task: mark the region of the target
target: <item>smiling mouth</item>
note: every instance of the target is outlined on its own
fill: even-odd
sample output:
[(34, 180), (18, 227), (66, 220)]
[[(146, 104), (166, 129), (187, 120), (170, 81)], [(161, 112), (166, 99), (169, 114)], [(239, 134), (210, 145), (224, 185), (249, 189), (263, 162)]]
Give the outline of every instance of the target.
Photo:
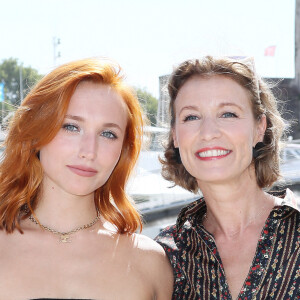
[(210, 149), (206, 148), (199, 151), (195, 154), (197, 158), (204, 161), (208, 161), (221, 159), (229, 155), (232, 151), (230, 150), (222, 149), (218, 148), (214, 149)]
[(216, 149), (212, 149), (214, 150), (209, 150), (201, 152), (199, 152), (197, 153), (199, 157), (203, 158), (214, 157), (218, 157), (225, 156), (231, 152), (230, 150), (224, 150)]

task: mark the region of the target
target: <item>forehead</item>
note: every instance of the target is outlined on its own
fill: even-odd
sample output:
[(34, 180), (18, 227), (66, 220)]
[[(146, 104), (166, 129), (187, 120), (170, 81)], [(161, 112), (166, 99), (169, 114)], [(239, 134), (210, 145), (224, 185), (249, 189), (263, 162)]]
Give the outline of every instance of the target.
[(76, 106), (81, 106), (79, 105), (85, 106), (88, 104), (90, 105), (94, 103), (99, 104), (97, 105), (104, 104), (108, 104), (112, 106), (119, 106), (125, 109), (126, 105), (124, 100), (120, 94), (108, 84), (104, 84), (100, 82), (88, 81), (81, 81), (77, 86), (70, 100), (69, 108)]
[(232, 102), (249, 107), (251, 107), (250, 94), (247, 89), (231, 78), (227, 76), (221, 75), (213, 75), (204, 77), (200, 76), (194, 76), (187, 80), (184, 84), (180, 89), (177, 95), (175, 102), (175, 106), (180, 106), (188, 102), (195, 102), (199, 104), (203, 103), (204, 105), (211, 104), (221, 102)]
[(69, 114), (75, 115), (79, 115), (87, 119), (94, 119), (100, 121), (104, 119), (111, 119), (115, 122), (127, 122), (127, 107), (124, 100), (120, 94), (114, 89), (109, 85), (97, 82), (89, 81), (84, 81), (79, 83), (74, 92), (70, 100), (67, 112)]
[(79, 98), (79, 97), (83, 98), (87, 98), (91, 96), (95, 98), (106, 97), (119, 98), (120, 102), (124, 102), (120, 94), (108, 84), (105, 84), (101, 82), (98, 82), (90, 80), (84, 80), (79, 83), (76, 88), (72, 96), (72, 98)]

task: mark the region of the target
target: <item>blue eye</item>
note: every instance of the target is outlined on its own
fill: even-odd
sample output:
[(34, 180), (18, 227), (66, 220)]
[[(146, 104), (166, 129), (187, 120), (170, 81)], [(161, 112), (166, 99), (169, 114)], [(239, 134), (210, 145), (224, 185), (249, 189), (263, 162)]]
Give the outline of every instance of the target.
[(113, 132), (109, 131), (104, 131), (101, 133), (101, 137), (102, 136), (109, 139), (117, 139), (116, 133), (115, 135)]
[(226, 112), (222, 114), (222, 118), (237, 118), (237, 115), (234, 113), (230, 112)]
[(77, 125), (71, 124), (64, 124), (62, 127), (63, 129), (69, 132), (79, 132), (79, 127)]
[(193, 115), (189, 115), (185, 117), (183, 121), (185, 122), (188, 121), (198, 120), (199, 118), (197, 116)]

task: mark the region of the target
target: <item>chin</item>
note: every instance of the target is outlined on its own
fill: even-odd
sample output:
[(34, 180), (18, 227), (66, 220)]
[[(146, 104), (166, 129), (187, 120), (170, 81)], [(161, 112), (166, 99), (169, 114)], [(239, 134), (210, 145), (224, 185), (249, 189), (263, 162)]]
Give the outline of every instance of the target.
[(69, 193), (77, 197), (85, 197), (94, 193), (94, 191), (90, 193), (82, 191), (83, 192), (79, 191), (77, 192), (76, 190), (76, 192), (73, 192)]
[(205, 184), (214, 184), (218, 185), (222, 184), (223, 185), (235, 183), (237, 183), (244, 177), (240, 173), (236, 175), (231, 173), (232, 174), (218, 174), (210, 173), (209, 176), (203, 176), (197, 180), (199, 186)]
[(207, 174), (197, 174), (193, 175), (196, 179), (199, 184), (204, 183), (216, 183), (216, 184), (229, 182), (229, 181), (233, 179), (234, 177), (232, 173), (224, 172), (220, 171), (210, 171), (205, 173)]
[(223, 178), (206, 178), (204, 179), (197, 179), (198, 185), (200, 188), (202, 185), (209, 184), (219, 184), (217, 185), (228, 182), (228, 178), (227, 180)]
[(86, 196), (94, 193), (95, 191), (95, 189), (93, 188), (89, 188), (83, 187), (81, 188), (77, 186), (77, 187), (70, 188), (66, 189), (66, 192), (75, 196)]

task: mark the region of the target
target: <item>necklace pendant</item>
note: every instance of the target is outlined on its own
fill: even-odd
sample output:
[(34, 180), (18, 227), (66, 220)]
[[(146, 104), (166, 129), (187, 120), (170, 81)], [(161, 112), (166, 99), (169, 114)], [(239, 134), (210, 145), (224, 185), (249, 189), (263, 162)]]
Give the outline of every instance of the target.
[(71, 242), (70, 237), (70, 235), (68, 234), (63, 234), (61, 235), (60, 236), (60, 242), (65, 243), (70, 243)]

